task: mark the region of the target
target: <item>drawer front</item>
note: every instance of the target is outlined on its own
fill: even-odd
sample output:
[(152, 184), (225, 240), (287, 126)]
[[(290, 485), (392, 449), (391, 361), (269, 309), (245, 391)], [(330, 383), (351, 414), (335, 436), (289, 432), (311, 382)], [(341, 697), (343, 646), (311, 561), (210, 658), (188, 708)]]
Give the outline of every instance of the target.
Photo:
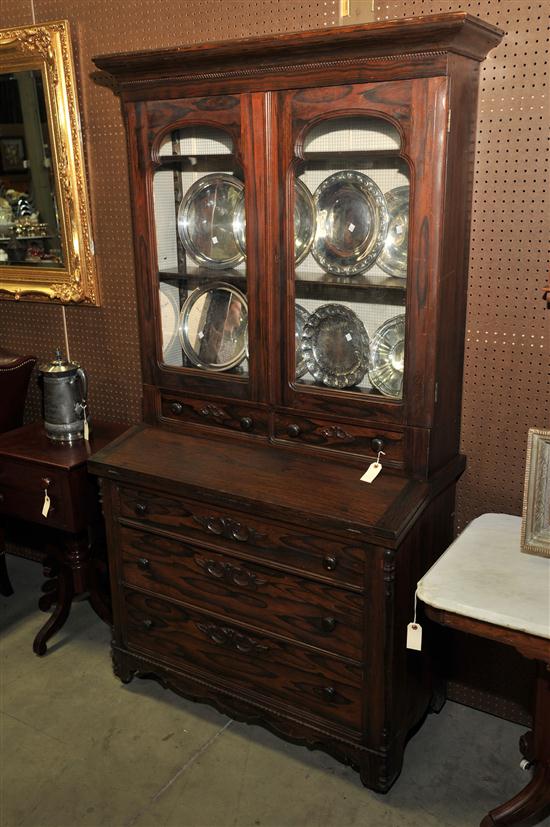
[(356, 455), (370, 459), (375, 459), (379, 450), (384, 452), (383, 462), (399, 467), (404, 466), (404, 432), (397, 430), (388, 431), (383, 429), (367, 428), (363, 426), (295, 415), (277, 414), (275, 418), (274, 434), (275, 440), (284, 442), (323, 448)]
[(242, 556), (253, 556), (293, 570), (359, 588), (363, 588), (363, 550), (360, 545), (347, 544), (332, 538), (297, 530), (292, 527), (256, 519), (246, 514), (231, 512), (180, 499), (172, 498), (150, 492), (120, 489), (120, 515), (128, 519), (139, 520), (142, 524), (180, 532), (190, 539), (201, 542), (207, 542), (223, 551), (227, 550)]
[(361, 729), (361, 668), (304, 647), (300, 647), (241, 629), (234, 623), (224, 623), (205, 614), (136, 592), (127, 590), (125, 600), (127, 645), (139, 651), (145, 651), (177, 668), (189, 665), (209, 674), (214, 681), (228, 682), (268, 698), (277, 697), (293, 706), (336, 721), (355, 729)]
[(167, 421), (178, 422), (195, 425), (220, 428), (259, 436), (268, 437), (268, 411), (248, 406), (241, 403), (228, 403), (220, 404), (201, 399), (196, 399), (168, 394), (161, 394), (161, 418)]
[(358, 660), (362, 660), (362, 597), (329, 584), (314, 582), (256, 564), (194, 547), (182, 542), (122, 526), (121, 533), (122, 572), (125, 583), (155, 592), (246, 623)]
[[(66, 517), (64, 503), (65, 498), (64, 489), (65, 482), (64, 476), (54, 469), (29, 463), (18, 463), (7, 460), (0, 463), (0, 514), (50, 526), (58, 528), (64, 528)], [(47, 487), (50, 500), (50, 507), (47, 518), (42, 516), (42, 510), (44, 503), (44, 492)]]

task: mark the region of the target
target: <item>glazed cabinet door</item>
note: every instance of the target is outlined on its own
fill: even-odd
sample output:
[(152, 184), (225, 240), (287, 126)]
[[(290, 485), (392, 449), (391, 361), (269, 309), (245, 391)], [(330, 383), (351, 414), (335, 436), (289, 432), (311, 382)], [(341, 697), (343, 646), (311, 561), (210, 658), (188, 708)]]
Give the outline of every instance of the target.
[(281, 290), (284, 295), (281, 324), (284, 345), (280, 405), (296, 411), (347, 417), (391, 426), (410, 425), (425, 427), (431, 424), (435, 393), (436, 325), (446, 139), (446, 80), (438, 77), (280, 92), (277, 104), (278, 158), (283, 204)]
[(148, 297), (148, 301), (140, 301), (144, 379), (155, 399), (158, 414), (163, 416), (166, 407), (175, 414), (183, 410), (176, 393), (193, 394), (203, 395), (232, 400), (257, 400), (265, 398), (262, 347), (262, 326), (257, 309), (262, 301), (261, 291), (266, 289), (262, 279), (261, 248), (265, 153), (263, 97), (245, 94), (139, 102), (127, 106), (131, 151), (134, 155), (134, 201), (145, 202), (145, 209), (134, 209), (140, 288)]

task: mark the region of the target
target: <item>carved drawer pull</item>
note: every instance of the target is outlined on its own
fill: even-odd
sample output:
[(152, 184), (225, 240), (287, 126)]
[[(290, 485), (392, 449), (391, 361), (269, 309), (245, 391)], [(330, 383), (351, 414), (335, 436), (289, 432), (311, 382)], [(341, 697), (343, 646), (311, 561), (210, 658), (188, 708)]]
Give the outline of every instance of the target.
[(230, 627), (220, 626), (213, 623), (206, 624), (197, 624), (197, 628), (201, 631), (216, 645), (231, 649), (243, 654), (250, 654), (255, 655), (264, 653), (269, 651), (269, 647), (252, 637), (244, 634)]
[(327, 440), (332, 439), (347, 440), (354, 441), (353, 436), (348, 433), (344, 430), (338, 426), (330, 426), (324, 428), (321, 432), (322, 437)]
[(148, 511), (148, 506), (146, 503), (138, 502), (134, 504), (134, 510), (137, 515), (141, 516), (145, 515)]
[(149, 619), (145, 619), (142, 621), (142, 625), (144, 629), (144, 630), (149, 631), (154, 627), (154, 623), (153, 620)]
[(336, 569), (337, 565), (337, 557), (333, 555), (328, 554), (323, 557), (322, 565), (324, 569), (328, 571), (332, 571)]
[(219, 580), (224, 580), (232, 585), (254, 589), (266, 583), (266, 580), (262, 579), (249, 569), (226, 562), (221, 562), (210, 559), (205, 559), (196, 557), (195, 561), (203, 570), (211, 576)]
[(208, 531), (216, 535), (241, 542), (257, 542), (265, 537), (266, 535), (231, 518), (227, 517), (217, 517), (211, 516), (193, 515), (193, 519), (200, 525)]
[(209, 403), (204, 405), (199, 411), (200, 415), (205, 418), (211, 418), (219, 423), (226, 419), (226, 413), (220, 408), (213, 404)]
[(137, 564), (138, 568), (143, 571), (149, 571), (151, 566), (149, 559), (142, 557), (137, 559)]
[(328, 633), (332, 632), (336, 628), (337, 622), (335, 618), (331, 616), (321, 618), (321, 626), (323, 631)]

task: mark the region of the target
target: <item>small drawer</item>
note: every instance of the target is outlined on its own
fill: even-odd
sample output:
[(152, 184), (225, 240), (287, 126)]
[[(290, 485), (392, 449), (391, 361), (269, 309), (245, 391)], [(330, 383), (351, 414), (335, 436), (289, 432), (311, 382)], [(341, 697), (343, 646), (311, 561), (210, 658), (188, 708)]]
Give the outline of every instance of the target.
[[(0, 514), (58, 528), (64, 528), (66, 518), (64, 504), (65, 497), (64, 490), (64, 478), (53, 469), (35, 464), (11, 462), (7, 460), (0, 463)], [(42, 516), (46, 488), (50, 499), (50, 506), (47, 518)]]
[(297, 709), (328, 718), (354, 729), (361, 728), (362, 667), (324, 655), (319, 651), (276, 640), (261, 633), (252, 632), (231, 621), (226, 621), (128, 589), (125, 594), (126, 634), (127, 645), (135, 651), (149, 653), (154, 657), (169, 663), (172, 668), (195, 669), (216, 682), (230, 683), (267, 704), (276, 697)]
[(167, 394), (161, 394), (161, 416), (163, 420), (199, 426), (214, 427), (264, 437), (268, 437), (268, 414), (266, 410), (248, 406), (241, 403), (225, 403), (221, 405), (204, 399), (196, 399)]
[(364, 551), (362, 546), (295, 527), (255, 518), (250, 515), (149, 492), (122, 488), (120, 492), (120, 517), (139, 522), (145, 526), (153, 526), (178, 533), (188, 539), (244, 558), (251, 557), (261, 562), (268, 562), (285, 569), (318, 577), (363, 590)]
[(197, 548), (182, 542), (121, 526), (120, 539), (123, 579), (126, 584), (148, 590), (261, 628), (268, 632), (272, 631), (359, 661), (362, 657), (362, 595), (336, 588), (331, 584), (311, 581), (255, 563)]
[(275, 440), (287, 443), (297, 443), (316, 448), (321, 448), (355, 455), (368, 459), (375, 459), (379, 451), (384, 451), (384, 463), (397, 467), (404, 467), (404, 432), (395, 430), (391, 431), (358, 425), (295, 415), (287, 415), (277, 414), (275, 418), (274, 435)]

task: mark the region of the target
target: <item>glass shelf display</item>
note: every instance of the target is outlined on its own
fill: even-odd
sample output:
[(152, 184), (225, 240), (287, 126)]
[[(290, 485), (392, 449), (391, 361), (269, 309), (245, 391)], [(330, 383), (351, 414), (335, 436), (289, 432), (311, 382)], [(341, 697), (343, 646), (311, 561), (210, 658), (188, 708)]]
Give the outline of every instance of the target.
[[(360, 392), (397, 399), (402, 397), (404, 362), (404, 331), (408, 260), (409, 180), (408, 165), (400, 155), (400, 135), (392, 124), (380, 118), (355, 116), (322, 121), (305, 134), (300, 161), (296, 165), (296, 184), (311, 193), (315, 211), (315, 224), (309, 254), (295, 264), (294, 289), (297, 305), (310, 315), (302, 326), (301, 340), (296, 351), (296, 384)], [(387, 328), (390, 320), (395, 320), (390, 334)]]

